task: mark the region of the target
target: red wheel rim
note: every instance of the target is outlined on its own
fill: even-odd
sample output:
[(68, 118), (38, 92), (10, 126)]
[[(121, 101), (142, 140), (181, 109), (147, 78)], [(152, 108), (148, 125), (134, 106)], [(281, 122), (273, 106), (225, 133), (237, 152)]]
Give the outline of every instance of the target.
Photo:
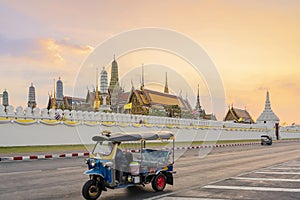
[(163, 176), (159, 176), (157, 179), (157, 185), (159, 188), (163, 188), (165, 184), (165, 180)]

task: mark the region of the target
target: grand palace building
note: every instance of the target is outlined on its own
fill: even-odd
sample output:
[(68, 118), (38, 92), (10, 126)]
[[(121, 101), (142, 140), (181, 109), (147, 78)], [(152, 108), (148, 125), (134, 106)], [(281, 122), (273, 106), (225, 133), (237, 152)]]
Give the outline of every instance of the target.
[(62, 95), (63, 89), (63, 85), (60, 77), (56, 84), (56, 91), (54, 88), (54, 95), (49, 95), (48, 108), (72, 109), (76, 110), (89, 111), (124, 113), (143, 115), (148, 115), (163, 116), (187, 118), (206, 119), (217, 120), (213, 114), (206, 114), (204, 109), (200, 106), (199, 87), (198, 88), (197, 101), (194, 110), (186, 97), (185, 99), (180, 95), (170, 94), (168, 86), (167, 72), (165, 82), (164, 91), (157, 91), (146, 88), (144, 83), (143, 66), (142, 69), (142, 79), (140, 88), (135, 88), (132, 83), (132, 90), (125, 92), (124, 90), (120, 85), (118, 73), (118, 64), (115, 57), (111, 65), (111, 75), (109, 84), (107, 72), (104, 67), (100, 73), (100, 79), (99, 76), (99, 72), (96, 73), (96, 88), (92, 91), (88, 89), (86, 98), (79, 98)]

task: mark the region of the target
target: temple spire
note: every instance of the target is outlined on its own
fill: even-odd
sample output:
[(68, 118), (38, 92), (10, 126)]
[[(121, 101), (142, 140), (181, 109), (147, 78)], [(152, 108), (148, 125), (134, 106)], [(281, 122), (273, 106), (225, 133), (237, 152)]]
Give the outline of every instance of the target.
[(165, 84), (164, 93), (169, 93), (168, 84), (167, 76), (167, 72), (166, 71)]
[(119, 83), (118, 68), (118, 64), (116, 60), (115, 55), (114, 56), (113, 61), (111, 65), (112, 66), (111, 69), (111, 77), (109, 86), (108, 91), (109, 89), (110, 94), (112, 94), (118, 90), (119, 88)]
[(199, 111), (200, 110), (201, 110), (200, 98), (199, 89), (199, 83), (198, 85), (197, 96), (197, 100), (195, 109)]
[(144, 64), (142, 64), (142, 69), (141, 82), (141, 88), (139, 89), (143, 90), (144, 88)]
[(267, 110), (271, 110), (270, 99), (269, 95), (269, 91), (267, 91), (266, 96), (265, 109)]
[(131, 85), (132, 85), (131, 89), (134, 90), (134, 85), (132, 79), (131, 80)]
[(99, 97), (98, 84), (98, 67), (96, 70), (96, 87), (95, 96), (94, 105), (94, 109), (95, 111), (99, 111), (100, 101)]
[(273, 124), (274, 126), (274, 123), (278, 123), (279, 122), (279, 118), (277, 116), (272, 110), (270, 102), (270, 96), (269, 91), (267, 91), (266, 96), (265, 107), (263, 111), (259, 117), (258, 116), (257, 122), (268, 123), (266, 122)]

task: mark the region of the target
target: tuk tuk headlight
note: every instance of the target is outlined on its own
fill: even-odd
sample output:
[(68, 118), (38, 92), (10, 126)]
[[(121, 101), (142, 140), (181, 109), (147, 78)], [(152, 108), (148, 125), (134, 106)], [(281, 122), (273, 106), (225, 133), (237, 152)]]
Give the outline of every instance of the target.
[(93, 169), (95, 167), (96, 163), (97, 162), (93, 159), (91, 159), (90, 161), (90, 165)]

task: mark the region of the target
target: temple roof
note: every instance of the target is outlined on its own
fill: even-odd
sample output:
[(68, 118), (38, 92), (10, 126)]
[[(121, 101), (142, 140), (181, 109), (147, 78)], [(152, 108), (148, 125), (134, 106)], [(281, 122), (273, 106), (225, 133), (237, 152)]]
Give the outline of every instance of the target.
[(187, 101), (182, 98), (172, 94), (164, 93), (147, 89), (142, 89), (144, 90), (134, 90), (134, 92), (136, 95), (139, 101), (140, 102), (144, 105), (150, 106), (157, 105), (177, 105), (181, 108), (185, 110), (191, 110), (191, 107)]
[(203, 119), (209, 120), (213, 120), (217, 121), (217, 119), (215, 115), (213, 114), (205, 114), (203, 117)]
[(126, 92), (121, 94), (120, 94), (119, 98), (119, 102), (121, 103), (125, 103), (124, 104), (128, 101), (128, 98), (130, 94), (130, 92)]
[(254, 123), (254, 122), (251, 116), (247, 110), (240, 109), (238, 108), (230, 107), (224, 119), (224, 121), (232, 121), (232, 120), (234, 121), (246, 123)]
[(258, 118), (257, 121), (262, 121), (262, 122), (266, 121), (270, 121), (279, 122), (280, 121), (276, 114), (272, 111), (270, 101), (269, 95), (269, 91), (267, 91), (266, 97), (265, 108), (264, 110)]

